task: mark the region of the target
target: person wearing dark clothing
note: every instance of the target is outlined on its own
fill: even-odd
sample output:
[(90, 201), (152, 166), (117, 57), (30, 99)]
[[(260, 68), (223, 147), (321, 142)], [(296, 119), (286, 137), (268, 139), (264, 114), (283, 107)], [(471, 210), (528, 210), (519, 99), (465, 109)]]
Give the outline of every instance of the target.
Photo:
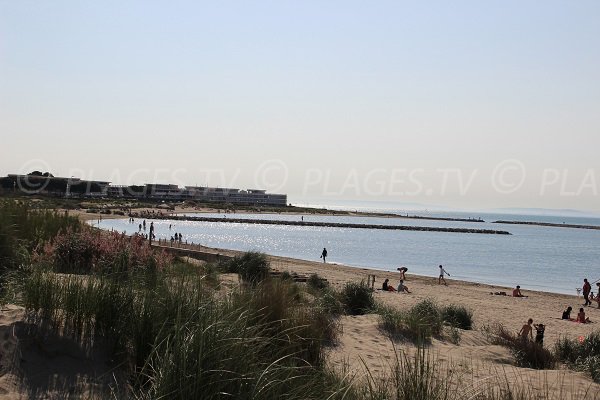
[(534, 328), (536, 329), (536, 333), (535, 342), (536, 343), (542, 346), (543, 346), (543, 342), (544, 336), (545, 326), (542, 324), (534, 324)]
[(592, 304), (589, 298), (589, 295), (591, 290), (591, 286), (587, 279), (584, 279), (584, 283), (582, 289), (583, 294), (585, 301), (584, 306), (587, 306)]
[(396, 290), (393, 286), (389, 284), (389, 279), (386, 278), (384, 282), (383, 281), (382, 290), (385, 291), (396, 291)]
[(564, 320), (569, 320), (571, 319), (571, 315), (572, 307), (570, 306), (569, 305), (565, 311), (563, 311), (562, 318)]
[(326, 248), (323, 248), (322, 254), (321, 254), (320, 258), (322, 258), (324, 263), (326, 263), (326, 258), (328, 253), (327, 252)]

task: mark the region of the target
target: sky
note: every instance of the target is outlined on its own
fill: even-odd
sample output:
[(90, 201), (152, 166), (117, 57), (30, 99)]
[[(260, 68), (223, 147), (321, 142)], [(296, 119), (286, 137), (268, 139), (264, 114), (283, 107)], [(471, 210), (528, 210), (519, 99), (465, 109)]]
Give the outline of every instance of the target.
[(0, 175), (40, 170), (63, 176), (112, 181), (116, 184), (168, 183), (261, 189), (288, 194), (289, 202), (302, 203), (342, 199), (442, 205), (464, 209), (510, 207), (562, 208), (600, 211), (600, 2), (596, 1), (332, 1), (148, 1), (0, 1)]

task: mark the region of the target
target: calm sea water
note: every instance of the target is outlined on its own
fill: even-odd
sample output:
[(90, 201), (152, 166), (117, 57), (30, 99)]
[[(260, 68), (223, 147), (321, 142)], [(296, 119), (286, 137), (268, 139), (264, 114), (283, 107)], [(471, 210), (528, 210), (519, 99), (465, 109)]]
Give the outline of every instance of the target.
[[(522, 289), (541, 290), (558, 293), (576, 294), (575, 288), (581, 287), (583, 278), (593, 281), (600, 279), (600, 231), (592, 230), (516, 225), (492, 224), (496, 219), (600, 225), (600, 218), (497, 214), (474, 214), (453, 212), (440, 215), (461, 218), (483, 218), (485, 223), (417, 220), (413, 219), (370, 217), (303, 215), (305, 221), (324, 221), (346, 223), (481, 228), (510, 231), (512, 236), (435, 232), (397, 231), (337, 228), (265, 225), (238, 223), (217, 223), (163, 220), (154, 220), (156, 237), (169, 239), (174, 232), (182, 233), (184, 240), (208, 246), (241, 250), (256, 250), (276, 255), (319, 261), (322, 248), (326, 247), (329, 253), (328, 262), (390, 271), (390, 278), (396, 277), (392, 272), (402, 265), (408, 267), (410, 273), (428, 276), (437, 276), (439, 264), (443, 264), (446, 270), (456, 279), (511, 287), (520, 284)], [(99, 227), (131, 234), (138, 231), (139, 219), (133, 225), (126, 220), (112, 219), (100, 221)], [(301, 215), (257, 214), (226, 214), (230, 218), (301, 220)], [(205, 216), (223, 217), (223, 214), (201, 214)]]

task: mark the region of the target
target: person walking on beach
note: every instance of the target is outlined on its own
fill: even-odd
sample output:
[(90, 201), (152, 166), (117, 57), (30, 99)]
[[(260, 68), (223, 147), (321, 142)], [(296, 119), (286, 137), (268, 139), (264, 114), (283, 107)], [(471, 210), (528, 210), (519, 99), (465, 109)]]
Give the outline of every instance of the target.
[(582, 288), (583, 296), (585, 300), (584, 306), (587, 306), (592, 304), (589, 298), (589, 295), (591, 290), (591, 286), (587, 279), (588, 278), (584, 279), (584, 283)]
[(533, 339), (532, 331), (532, 327), (533, 319), (529, 318), (526, 325), (525, 323), (519, 332), (518, 335), (523, 341), (527, 341), (529, 339)]
[(442, 283), (447, 286), (447, 283), (444, 278), (444, 274), (445, 274), (449, 276), (451, 275), (446, 271), (445, 270), (442, 265), (439, 265), (439, 273), (438, 284), (442, 284)]
[(324, 263), (326, 263), (326, 258), (328, 253), (327, 252), (326, 248), (323, 248), (323, 250), (321, 254), (320, 258), (322, 258)]

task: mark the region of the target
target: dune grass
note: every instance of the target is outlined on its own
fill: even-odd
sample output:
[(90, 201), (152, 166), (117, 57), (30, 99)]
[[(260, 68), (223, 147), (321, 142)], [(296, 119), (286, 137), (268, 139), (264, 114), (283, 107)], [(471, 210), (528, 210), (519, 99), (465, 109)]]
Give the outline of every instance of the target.
[(382, 305), (378, 305), (377, 312), (380, 316), (380, 328), (385, 332), (393, 339), (407, 339), (416, 343), (421, 344), (430, 342), (433, 337), (442, 337), (444, 333), (444, 326), (450, 328), (450, 332), (449, 339), (456, 344), (460, 341), (460, 334), (459, 329), (470, 329), (472, 326), (472, 312), (461, 306), (452, 305), (441, 307), (429, 300), (422, 300), (406, 311), (395, 308)]

